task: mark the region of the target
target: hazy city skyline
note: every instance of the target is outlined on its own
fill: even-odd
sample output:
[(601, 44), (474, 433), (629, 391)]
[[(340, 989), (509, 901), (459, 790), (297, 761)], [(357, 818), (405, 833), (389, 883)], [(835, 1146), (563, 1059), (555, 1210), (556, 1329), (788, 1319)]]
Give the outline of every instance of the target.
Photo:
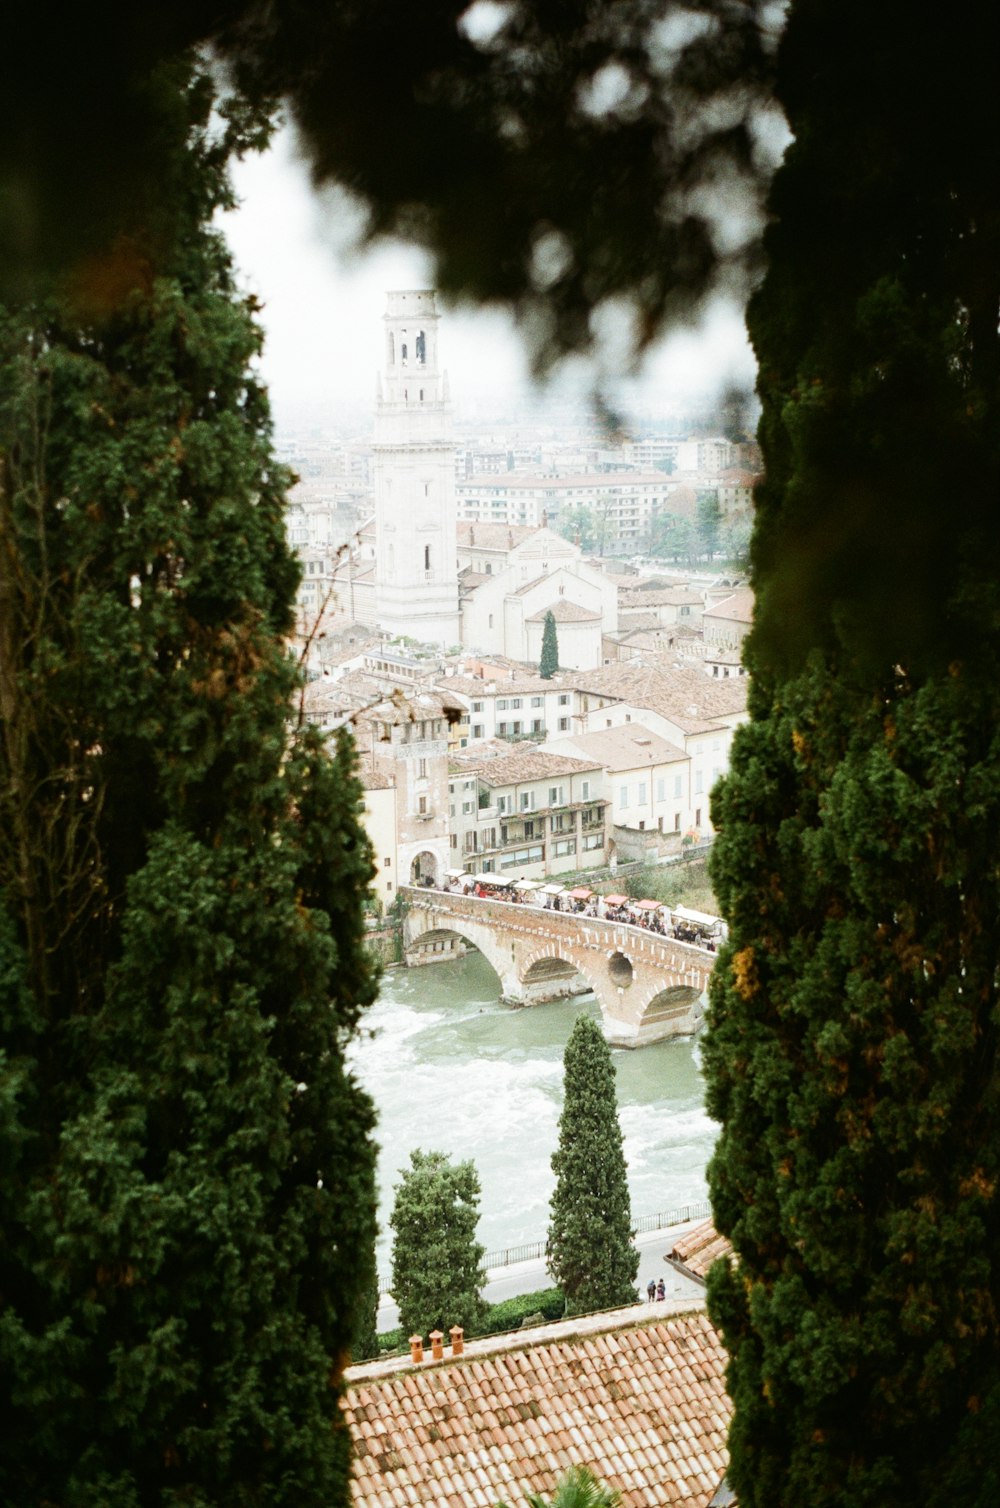
[[(266, 341), (262, 367), (280, 427), (318, 417), (327, 404), (367, 407), (374, 403), (375, 377), (381, 362), (381, 324), (386, 290), (431, 288), (434, 281), (429, 258), (419, 249), (396, 241), (360, 254), (350, 252), (356, 220), (349, 201), (311, 190), (306, 167), (296, 155), (291, 131), (280, 131), (270, 151), (235, 165), (235, 186), (241, 205), (222, 220), (243, 284), (259, 298)], [(654, 351), (640, 377), (621, 384), (615, 395), (625, 415), (734, 382), (750, 388), (754, 379), (754, 363), (738, 309), (719, 305), (708, 314), (700, 330), (680, 333)], [(470, 403), (496, 398), (522, 399), (531, 392), (523, 346), (511, 319), (495, 312), (444, 307), (442, 350), (456, 399)], [(551, 387), (553, 397), (583, 394), (594, 374), (581, 365), (557, 378)]]

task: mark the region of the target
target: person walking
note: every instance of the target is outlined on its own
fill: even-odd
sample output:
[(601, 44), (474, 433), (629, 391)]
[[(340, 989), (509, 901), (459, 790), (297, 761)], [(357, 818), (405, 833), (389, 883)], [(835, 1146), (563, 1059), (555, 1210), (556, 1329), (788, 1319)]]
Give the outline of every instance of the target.
[(648, 1301), (653, 1302), (656, 1295), (656, 1280), (650, 1279), (647, 1288)]
[(663, 1301), (665, 1298), (665, 1280), (661, 1277), (656, 1286), (656, 1297), (657, 1301)]

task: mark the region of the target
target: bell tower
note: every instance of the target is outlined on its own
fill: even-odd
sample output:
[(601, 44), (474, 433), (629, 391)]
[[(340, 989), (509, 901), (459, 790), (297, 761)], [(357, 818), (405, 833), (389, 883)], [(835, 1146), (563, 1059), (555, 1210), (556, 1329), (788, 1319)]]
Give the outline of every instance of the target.
[(440, 370), (438, 358), (438, 316), (434, 291), (400, 291), (387, 294), (383, 366), (377, 385), (374, 456), (376, 544), (375, 583), (377, 625), (383, 632), (451, 646), (460, 643), (454, 458), (447, 376)]

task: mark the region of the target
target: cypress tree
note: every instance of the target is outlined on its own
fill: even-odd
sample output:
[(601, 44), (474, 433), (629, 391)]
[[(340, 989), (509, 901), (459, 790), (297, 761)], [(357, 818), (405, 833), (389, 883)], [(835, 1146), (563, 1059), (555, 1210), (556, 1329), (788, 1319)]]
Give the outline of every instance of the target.
[(394, 1233), (392, 1260), (392, 1288), (404, 1334), (428, 1335), (434, 1328), (446, 1333), (457, 1324), (472, 1334), (478, 1329), (487, 1309), (479, 1293), (487, 1278), (481, 1262), (486, 1250), (476, 1239), (481, 1187), (473, 1161), (453, 1165), (443, 1153), (416, 1150), (411, 1153), (410, 1167), (402, 1171), (390, 1220)]
[(293, 716), (300, 675), (285, 646), (298, 574), (283, 535), (284, 471), (274, 461), (267, 401), (251, 371), (261, 338), (209, 218), (229, 200), (225, 159), (263, 134), (251, 116), (214, 116), (208, 83), (179, 65), (157, 79), (157, 111), (170, 166), (128, 240), (76, 295), (0, 317), (0, 997), (3, 1160), (0, 1164), (0, 1357), (4, 1422), (0, 1498), (10, 1504), (345, 1504), (348, 1448), (335, 1391), (371, 1272), (374, 1226), (372, 1108), (344, 1068), (344, 1047), (374, 989), (359, 909), (371, 868), (349, 742), (331, 747)]
[(550, 679), (559, 669), (557, 630), (554, 615), (550, 608), (545, 615), (541, 648), (539, 672), (541, 678)]
[(574, 1024), (564, 1055), (564, 1105), (559, 1124), (559, 1142), (551, 1161), (557, 1184), (550, 1205), (550, 1222), (546, 1248), (549, 1272), (567, 1297), (567, 1313), (582, 1313), (635, 1302), (639, 1257), (632, 1245), (631, 1213), (622, 1135), (618, 1119), (614, 1069), (609, 1048), (598, 1023), (581, 1015)]
[(732, 934), (715, 973), (705, 1057), (711, 1112), (723, 1125), (710, 1176), (716, 1222), (733, 1240), (738, 1266), (713, 1273), (708, 1298), (730, 1353), (732, 1483), (742, 1508), (791, 1502), (857, 1508), (991, 1503), (1000, 1483), (1000, 1111), (997, 1076), (1000, 793), (1000, 552), (995, 512), (1000, 489), (996, 91), (987, 87), (982, 57), (996, 57), (992, 18), (963, 5), (951, 64), (936, 26), (909, 30), (905, 68), (897, 67), (904, 8), (833, 4), (793, 5), (779, 61), (781, 98), (796, 140), (774, 184), (768, 272), (749, 319), (759, 360), (765, 481), (758, 493), (753, 565), (758, 611), (749, 651), (751, 723), (737, 734), (730, 773), (717, 800), (713, 881)]

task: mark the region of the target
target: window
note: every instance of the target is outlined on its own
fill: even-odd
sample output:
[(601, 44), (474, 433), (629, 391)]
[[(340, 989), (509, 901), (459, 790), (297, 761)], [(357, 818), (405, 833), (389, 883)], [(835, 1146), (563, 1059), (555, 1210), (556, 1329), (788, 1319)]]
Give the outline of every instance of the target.
[(562, 786), (549, 787), (549, 806), (563, 805), (564, 789)]
[(387, 868), (391, 867), (391, 857), (387, 856), (383, 860), (383, 867)]
[(507, 795), (500, 795), (497, 800), (497, 807), (499, 815), (503, 815), (511, 810), (511, 797)]
[(666, 780), (663, 778), (658, 778), (656, 786), (656, 798), (659, 803), (665, 800)]
[(558, 723), (559, 731), (569, 731), (569, 719), (566, 717), (560, 717)]
[(559, 694), (558, 703), (561, 706), (568, 706), (570, 698), (568, 694)]
[(450, 836), (450, 846), (453, 850), (457, 849), (457, 834), (453, 833)]
[(493, 614), (489, 614), (488, 622), (488, 626), (491, 630), (493, 627)]
[(638, 805), (645, 805), (647, 801), (647, 786), (645, 782), (640, 782), (638, 785), (637, 802)]
[(700, 769), (695, 772), (694, 787), (694, 793), (699, 794), (703, 792), (703, 773)]
[(427, 778), (427, 762), (426, 758), (420, 758), (418, 761), (418, 778)]
[(512, 710), (517, 710), (521, 709), (522, 703), (522, 699), (518, 697), (510, 699), (510, 706)]
[(387, 893), (392, 890), (393, 886), (391, 881), (387, 881), (385, 888)]
[(674, 787), (673, 794), (675, 799), (681, 797), (682, 791), (682, 776), (679, 774), (674, 777)]
[(475, 852), (476, 846), (476, 834), (473, 830), (465, 834), (465, 853)]
[(482, 701), (472, 701), (472, 709), (473, 713), (481, 713), (483, 709), (483, 705)]
[(468, 815), (472, 813), (474, 809), (474, 805), (472, 801), (463, 801), (462, 808), (463, 815)]
[(534, 793), (530, 792), (522, 792), (520, 796), (520, 807), (522, 811), (533, 810), (534, 802)]
[(590, 851), (602, 848), (604, 840), (602, 833), (584, 835), (583, 840), (583, 850)]
[(699, 807), (695, 812), (695, 827), (700, 829), (701, 823), (701, 810)]
[(484, 735), (483, 725), (479, 724), (474, 724), (471, 729), (471, 737), (474, 739), (482, 739)]
[(456, 816), (456, 807), (454, 803), (449, 804), (449, 814), (452, 819)]
[(681, 816), (679, 812), (674, 814), (674, 832), (680, 832), (681, 824)]
[(619, 807), (624, 808), (628, 806), (628, 789), (626, 785), (621, 785), (619, 792)]
[(556, 857), (561, 857), (574, 854), (576, 851), (576, 842), (575, 838), (557, 840), (553, 846), (553, 851)]
[(507, 721), (502, 721), (497, 724), (497, 735), (502, 738), (506, 736), (508, 729)]
[(531, 732), (540, 734), (544, 732), (542, 723), (540, 719), (533, 719), (531, 723)]
[(531, 708), (539, 708), (543, 706), (544, 700), (542, 696), (532, 696), (531, 701)]
[(581, 794), (584, 801), (589, 800), (591, 789), (591, 782), (585, 779), (582, 783), (582, 789)]
[(534, 838), (535, 834), (535, 823), (533, 819), (524, 821), (524, 838)]
[(425, 795), (421, 795), (418, 799), (418, 813), (424, 815), (428, 813), (428, 799)]
[[(496, 706), (497, 711), (506, 711), (508, 707), (508, 699), (497, 699)], [(491, 621), (491, 627), (492, 625), (492, 619)]]

